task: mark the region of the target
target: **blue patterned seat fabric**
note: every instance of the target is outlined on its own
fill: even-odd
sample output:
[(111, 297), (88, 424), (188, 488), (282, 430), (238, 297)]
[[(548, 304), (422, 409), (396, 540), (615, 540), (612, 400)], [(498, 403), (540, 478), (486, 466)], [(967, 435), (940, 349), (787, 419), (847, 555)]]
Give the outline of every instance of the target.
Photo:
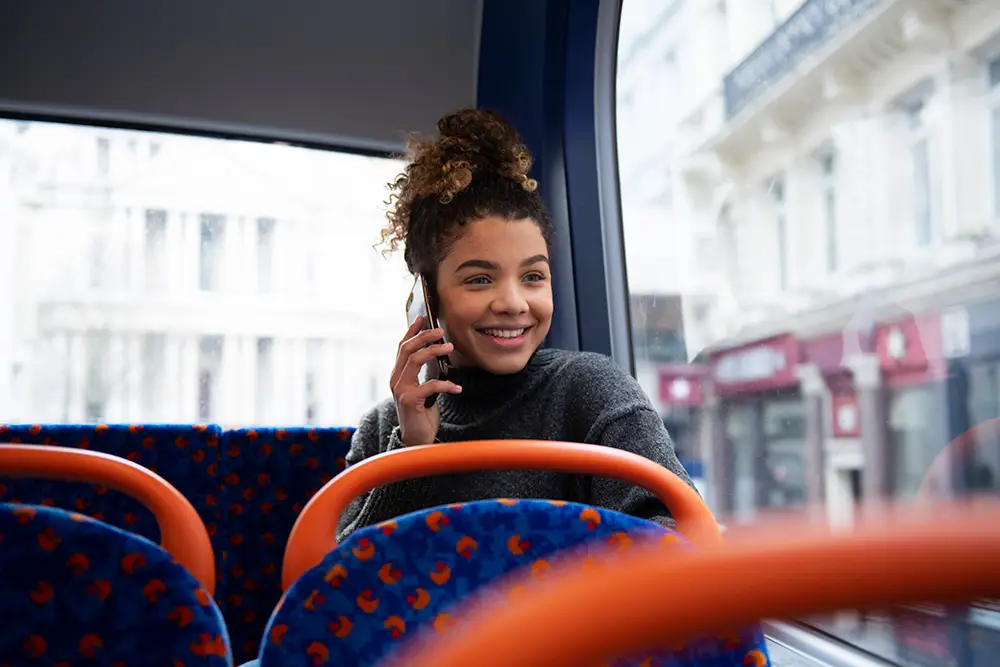
[[(217, 425), (168, 425), (114, 424), (108, 425), (0, 424), (0, 442), (54, 446), (93, 450), (125, 458), (157, 472), (182, 493), (198, 511), (211, 536), (217, 563), (216, 599), (230, 629), (236, 658), (241, 663), (256, 656), (266, 621), (281, 595), (280, 566), (284, 545), (300, 510), (314, 493), (342, 469), (354, 428), (261, 428), (224, 431)], [(36, 504), (74, 510), (158, 543), (160, 534), (151, 512), (132, 498), (98, 485), (62, 481), (7, 479), (0, 474), (0, 502)]]
[[(218, 426), (196, 425), (150, 425), (128, 424), (100, 425), (16, 425), (0, 424), (0, 442), (51, 446), (91, 450), (124, 458), (156, 472), (182, 493), (198, 511), (210, 534), (217, 552), (219, 547), (216, 538), (221, 517), (219, 507), (219, 439), (222, 431)], [(150, 511), (132, 498), (99, 485), (53, 480), (0, 478), (0, 502), (48, 505), (79, 512), (155, 542), (159, 542), (159, 530)]]
[[(316, 665), (367, 667), (383, 663), (404, 638), (412, 637), (418, 629), (429, 634), (447, 632), (457, 620), (449, 614), (454, 604), (506, 573), (529, 567), (532, 577), (540, 577), (561, 558), (609, 543), (624, 552), (637, 539), (658, 539), (671, 548), (694, 548), (679, 535), (653, 523), (611, 511), (567, 502), (535, 500), (492, 500), (429, 509), (357, 531), (291, 586), (268, 624), (260, 657), (262, 667), (312, 667)], [(752, 627), (743, 633), (706, 639), (670, 649), (661, 655), (624, 658), (613, 663), (616, 667), (635, 666), (762, 667), (769, 661), (761, 629)]]
[(217, 595), (229, 626), (237, 661), (243, 662), (256, 657), (267, 620), (281, 597), (281, 564), (285, 545), (298, 515), (312, 496), (343, 468), (353, 429), (345, 428), (233, 429), (224, 433), (222, 450), (223, 474), (221, 480), (225, 522), (220, 559), (221, 565)]
[(207, 592), (167, 552), (145, 539), (84, 516), (48, 507), (0, 503), (0, 664), (21, 666), (152, 667), (225, 667), (233, 663), (223, 619)]

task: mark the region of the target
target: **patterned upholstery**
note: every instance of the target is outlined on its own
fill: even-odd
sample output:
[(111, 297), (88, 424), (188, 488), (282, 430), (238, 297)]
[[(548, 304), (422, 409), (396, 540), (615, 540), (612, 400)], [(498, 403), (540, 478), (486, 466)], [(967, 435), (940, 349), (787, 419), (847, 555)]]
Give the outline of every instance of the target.
[[(237, 429), (223, 433), (219, 426), (165, 425), (0, 425), (0, 441), (90, 449), (126, 458), (155, 471), (177, 488), (197, 509), (211, 536), (217, 564), (217, 601), (233, 634), (233, 648), (239, 662), (255, 657), (267, 617), (280, 598), (280, 564), (285, 542), (299, 512), (314, 492), (344, 467), (344, 458), (349, 448), (353, 428)], [(46, 505), (75, 510), (158, 543), (159, 532), (152, 514), (133, 499), (102, 487), (72, 482), (0, 479), (0, 501)]]
[(47, 507), (2, 503), (0, 509), (0, 658), (1, 663), (28, 667), (66, 665), (149, 667), (223, 667), (232, 664), (227, 635), (221, 615), (205, 590), (163, 550), (147, 540), (81, 515)]
[(267, 619), (281, 597), (281, 565), (284, 548), (294, 523), (305, 504), (323, 485), (344, 468), (344, 461), (354, 429), (344, 428), (305, 428), (271, 429), (232, 429), (223, 435), (222, 458), (223, 511), (225, 518), (225, 535), (219, 558), (222, 565), (217, 595), (232, 635), (234, 652), (239, 663), (256, 657)]
[[(131, 460), (159, 474), (184, 495), (199, 513), (217, 549), (216, 538), (220, 516), (218, 499), (219, 451), (220, 428), (216, 426), (164, 425), (0, 425), (0, 442), (56, 446), (93, 450)], [(159, 531), (151, 512), (132, 498), (98, 485), (58, 481), (4, 479), (0, 472), (0, 501), (44, 505), (74, 510), (159, 543)]]
[[(431, 633), (445, 633), (456, 620), (448, 613), (451, 606), (481, 586), (519, 568), (529, 568), (533, 576), (540, 577), (560, 558), (605, 542), (626, 550), (633, 539), (658, 537), (670, 548), (692, 548), (683, 538), (661, 526), (623, 514), (572, 503), (536, 500), (496, 500), (433, 508), (357, 531), (326, 557), (322, 563), (302, 576), (290, 589), (268, 624), (260, 667), (300, 667), (323, 664), (363, 667), (376, 665), (419, 628)], [(618, 660), (615, 666), (636, 665), (731, 667), (768, 664), (767, 650), (759, 627), (737, 636), (713, 638), (679, 647), (678, 651), (644, 662), (649, 656)]]

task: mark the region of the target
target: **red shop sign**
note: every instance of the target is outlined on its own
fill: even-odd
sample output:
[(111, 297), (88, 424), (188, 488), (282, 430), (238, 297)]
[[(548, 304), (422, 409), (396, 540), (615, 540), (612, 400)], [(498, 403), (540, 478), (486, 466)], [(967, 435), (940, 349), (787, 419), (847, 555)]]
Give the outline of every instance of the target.
[(673, 406), (701, 406), (703, 395), (703, 378), (706, 370), (703, 366), (691, 365), (663, 365), (658, 368), (659, 399), (662, 404)]
[(711, 371), (716, 390), (720, 395), (755, 392), (798, 384), (798, 378), (795, 370), (799, 360), (799, 345), (797, 339), (789, 334), (766, 340), (742, 347), (717, 353), (711, 361)]
[(907, 384), (911, 382), (922, 382), (942, 374), (944, 365), (942, 350), (940, 315), (936, 313), (914, 315), (894, 322), (879, 324), (876, 330), (876, 350), (882, 370), (889, 376), (889, 384)]

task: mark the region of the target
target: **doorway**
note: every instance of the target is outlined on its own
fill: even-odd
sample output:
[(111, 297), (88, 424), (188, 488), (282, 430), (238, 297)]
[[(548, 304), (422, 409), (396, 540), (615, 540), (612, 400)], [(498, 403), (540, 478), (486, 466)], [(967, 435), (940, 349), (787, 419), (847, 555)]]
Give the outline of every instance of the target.
[(855, 505), (861, 502), (862, 496), (862, 470), (859, 468), (853, 468), (846, 471), (848, 478), (852, 496)]
[(859, 441), (852, 439), (838, 439), (829, 441), (826, 450), (827, 459), (825, 468), (826, 488), (826, 512), (829, 525), (833, 527), (849, 527), (855, 524), (857, 508), (863, 497), (863, 458)]

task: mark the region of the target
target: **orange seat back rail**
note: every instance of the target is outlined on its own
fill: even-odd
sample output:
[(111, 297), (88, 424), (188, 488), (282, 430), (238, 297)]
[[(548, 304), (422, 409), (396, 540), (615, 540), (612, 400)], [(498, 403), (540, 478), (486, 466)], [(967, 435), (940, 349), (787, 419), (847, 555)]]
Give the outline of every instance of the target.
[(449, 443), (412, 447), (376, 455), (353, 465), (325, 485), (308, 503), (294, 525), (287, 544), (283, 563), (282, 584), (285, 590), (306, 571), (320, 563), (327, 553), (336, 546), (336, 529), (340, 518), (352, 500), (377, 487), (417, 477), (489, 470), (543, 470), (608, 477), (635, 484), (652, 492), (669, 508), (680, 532), (701, 548), (721, 544), (721, 533), (715, 518), (695, 490), (667, 469), (644, 457), (611, 447), (564, 442), (521, 440), (495, 440)]
[(0, 444), (0, 475), (6, 476), (100, 484), (132, 497), (151, 511), (159, 526), (162, 548), (169, 553), (213, 596), (215, 591), (215, 559), (209, 536), (204, 524), (191, 503), (171, 484), (155, 473), (126, 459), (94, 451), (56, 447)]

